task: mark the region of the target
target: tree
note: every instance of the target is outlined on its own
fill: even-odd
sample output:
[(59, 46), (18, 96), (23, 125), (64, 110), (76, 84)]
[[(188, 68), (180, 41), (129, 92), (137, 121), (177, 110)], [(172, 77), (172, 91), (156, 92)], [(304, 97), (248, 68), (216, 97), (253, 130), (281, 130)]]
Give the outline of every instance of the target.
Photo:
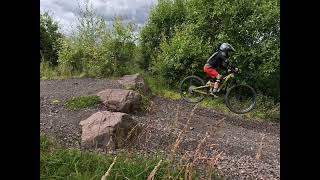
[(43, 62), (48, 62), (50, 65), (55, 66), (59, 63), (57, 63), (58, 57), (58, 52), (60, 49), (60, 40), (63, 36), (62, 35), (59, 31), (59, 27), (57, 22), (49, 15), (49, 12), (45, 11), (47, 12), (40, 12), (40, 62), (45, 61)]
[(98, 14), (89, 1), (86, 1), (83, 7), (79, 5), (78, 22), (71, 36), (64, 39), (62, 44), (62, 48), (59, 52), (59, 65), (64, 72), (68, 72), (68, 74), (73, 74), (82, 73), (89, 77), (103, 77), (116, 76), (125, 74), (128, 70), (129, 64), (131, 68), (134, 57), (135, 50), (134, 37), (134, 24), (132, 23), (124, 24), (122, 18), (118, 17), (113, 20), (113, 27), (109, 28), (105, 20), (102, 16)]
[(160, 47), (160, 43), (162, 38), (172, 38), (175, 33), (175, 28), (183, 24), (186, 14), (185, 4), (185, 0), (159, 0), (158, 5), (153, 9), (151, 11), (149, 19), (147, 23), (143, 28), (140, 33), (140, 42), (141, 42), (140, 46), (141, 54), (142, 54), (140, 64), (141, 67), (146, 70), (148, 69), (152, 59), (156, 57), (155, 56), (158, 52)]

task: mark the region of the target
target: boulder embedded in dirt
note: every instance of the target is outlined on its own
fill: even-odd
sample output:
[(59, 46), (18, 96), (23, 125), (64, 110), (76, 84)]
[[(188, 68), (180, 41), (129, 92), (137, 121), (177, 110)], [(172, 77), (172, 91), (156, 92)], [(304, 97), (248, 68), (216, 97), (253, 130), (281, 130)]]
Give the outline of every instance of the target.
[(126, 89), (137, 90), (142, 93), (142, 94), (147, 95), (151, 93), (151, 91), (148, 85), (142, 76), (138, 73), (136, 74), (130, 75), (126, 75), (121, 78), (118, 80), (119, 84), (120, 84), (126, 88)]
[(102, 111), (95, 113), (85, 120), (84, 120), (79, 123), (82, 128), (81, 143), (82, 147), (89, 149), (99, 149), (108, 150), (113, 149), (122, 148), (126, 145), (128, 145), (128, 142), (132, 142), (138, 134), (140, 129), (137, 122), (134, 120), (127, 114), (119, 112)]
[(102, 91), (97, 94), (108, 109), (108, 110), (122, 112), (126, 113), (130, 113), (136, 111), (140, 109), (141, 103), (142, 98), (141, 95), (131, 90), (117, 89), (107, 89)]

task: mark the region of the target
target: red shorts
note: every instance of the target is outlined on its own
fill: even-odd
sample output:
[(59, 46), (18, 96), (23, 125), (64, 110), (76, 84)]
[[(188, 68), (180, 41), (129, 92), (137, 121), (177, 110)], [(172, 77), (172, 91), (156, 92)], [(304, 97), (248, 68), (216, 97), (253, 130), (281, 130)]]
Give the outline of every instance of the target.
[(210, 67), (207, 65), (205, 65), (204, 68), (204, 72), (206, 72), (210, 77), (215, 78), (220, 74), (215, 70), (215, 69)]

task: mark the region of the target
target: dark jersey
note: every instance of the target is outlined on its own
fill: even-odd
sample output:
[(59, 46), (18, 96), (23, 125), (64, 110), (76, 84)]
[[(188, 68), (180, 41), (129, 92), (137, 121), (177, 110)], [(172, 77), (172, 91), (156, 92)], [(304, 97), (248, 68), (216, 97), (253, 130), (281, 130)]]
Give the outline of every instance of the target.
[(208, 59), (206, 64), (210, 67), (214, 68), (218, 68), (218, 67), (223, 69), (226, 70), (227, 70), (230, 65), (233, 69), (234, 68), (229, 62), (229, 61), (223, 52), (219, 51), (217, 52), (216, 52)]

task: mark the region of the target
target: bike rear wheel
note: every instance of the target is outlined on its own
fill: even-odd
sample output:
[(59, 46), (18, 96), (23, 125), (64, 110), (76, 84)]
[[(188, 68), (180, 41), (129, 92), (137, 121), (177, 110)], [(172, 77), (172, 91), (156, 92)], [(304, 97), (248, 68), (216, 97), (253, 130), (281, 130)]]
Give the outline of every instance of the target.
[[(180, 84), (180, 94), (182, 98), (186, 101), (191, 103), (195, 103), (199, 102), (203, 100), (208, 91), (208, 89), (206, 88), (197, 89), (197, 91), (194, 91), (194, 88), (205, 85), (205, 82), (200, 78), (196, 76), (189, 76), (182, 80), (182, 81)], [(199, 92), (201, 91), (202, 93)]]
[(225, 103), (230, 110), (231, 111), (238, 114), (242, 114), (246, 113), (250, 111), (255, 107), (256, 103), (256, 93), (254, 89), (251, 86), (247, 85), (236, 85), (227, 90), (225, 97)]

